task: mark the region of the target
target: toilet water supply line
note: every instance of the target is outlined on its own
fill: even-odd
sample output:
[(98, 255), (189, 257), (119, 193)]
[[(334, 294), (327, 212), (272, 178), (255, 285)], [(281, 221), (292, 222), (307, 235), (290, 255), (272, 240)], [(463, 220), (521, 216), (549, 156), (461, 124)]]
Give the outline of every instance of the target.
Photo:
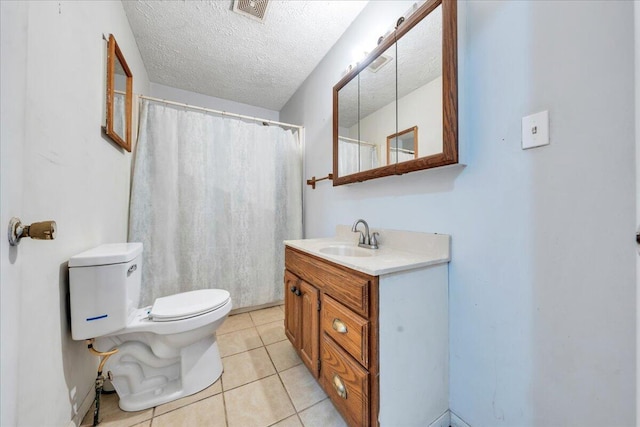
[(103, 390), (104, 380), (108, 378), (111, 379), (111, 372), (108, 373), (107, 377), (104, 376), (102, 372), (105, 364), (109, 357), (118, 352), (117, 347), (107, 352), (98, 352), (93, 346), (95, 339), (87, 339), (88, 350), (93, 354), (101, 358), (95, 382), (95, 396), (94, 400), (95, 406), (94, 412), (93, 427), (97, 426), (99, 422), (100, 398)]

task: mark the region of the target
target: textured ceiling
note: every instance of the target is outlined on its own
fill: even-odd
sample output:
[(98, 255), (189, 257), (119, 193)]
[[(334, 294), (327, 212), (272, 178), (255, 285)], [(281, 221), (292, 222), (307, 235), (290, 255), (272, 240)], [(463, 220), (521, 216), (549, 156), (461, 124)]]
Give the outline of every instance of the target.
[(280, 110), (366, 5), (367, 1), (304, 1), (300, 0), (270, 1), (264, 24), (232, 12), (233, 0), (201, 1), (138, 1), (122, 1), (151, 82), (278, 111)]

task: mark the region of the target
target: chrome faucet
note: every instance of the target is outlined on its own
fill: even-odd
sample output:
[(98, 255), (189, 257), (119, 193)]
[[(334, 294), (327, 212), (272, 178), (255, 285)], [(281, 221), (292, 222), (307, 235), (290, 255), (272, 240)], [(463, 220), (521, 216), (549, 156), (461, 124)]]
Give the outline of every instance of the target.
[[(374, 232), (371, 236), (369, 233), (369, 227), (367, 223), (364, 219), (359, 219), (352, 225), (352, 232), (358, 232), (360, 233), (358, 246), (370, 249), (378, 249), (377, 237), (380, 233)], [(356, 227), (361, 223), (364, 225), (365, 229), (364, 233)]]

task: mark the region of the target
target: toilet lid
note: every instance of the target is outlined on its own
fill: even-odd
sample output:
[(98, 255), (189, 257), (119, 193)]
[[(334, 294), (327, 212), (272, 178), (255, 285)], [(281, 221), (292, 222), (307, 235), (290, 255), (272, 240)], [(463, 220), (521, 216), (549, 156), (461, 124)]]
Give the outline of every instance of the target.
[(196, 316), (212, 311), (226, 304), (230, 300), (230, 295), (228, 291), (219, 289), (205, 289), (187, 292), (159, 298), (155, 300), (150, 312), (150, 318), (154, 321), (165, 321), (178, 320)]

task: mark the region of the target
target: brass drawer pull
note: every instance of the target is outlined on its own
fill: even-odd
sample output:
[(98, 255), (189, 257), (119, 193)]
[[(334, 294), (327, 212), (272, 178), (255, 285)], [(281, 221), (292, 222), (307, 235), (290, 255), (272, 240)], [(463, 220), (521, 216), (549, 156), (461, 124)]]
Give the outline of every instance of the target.
[(339, 375), (335, 374), (333, 377), (333, 385), (336, 391), (341, 398), (346, 399), (347, 399), (347, 391), (345, 386), (342, 380), (339, 376)]
[(341, 334), (345, 334), (348, 332), (347, 328), (345, 324), (342, 320), (338, 318), (334, 318), (333, 322), (332, 323), (332, 328), (337, 332)]

